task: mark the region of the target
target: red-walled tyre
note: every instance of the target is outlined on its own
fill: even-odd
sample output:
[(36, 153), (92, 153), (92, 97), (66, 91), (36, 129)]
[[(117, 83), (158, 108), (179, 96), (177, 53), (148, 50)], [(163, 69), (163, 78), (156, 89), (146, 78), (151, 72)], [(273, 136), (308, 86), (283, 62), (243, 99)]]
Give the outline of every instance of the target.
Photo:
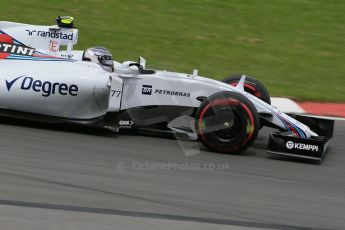
[[(270, 96), (267, 89), (266, 88), (263, 84), (254, 78), (247, 76), (244, 84), (244, 90), (249, 93), (255, 96), (269, 104), (271, 104)], [(240, 80), (242, 75), (234, 75), (236, 76), (231, 76), (226, 78), (222, 80), (222, 82), (235, 86), (237, 85)]]
[(260, 121), (256, 110), (251, 101), (250, 101), (242, 95), (235, 92), (230, 92), (226, 91), (213, 94), (204, 101), (203, 102), (198, 109), (195, 122), (196, 131), (199, 139), (204, 145), (212, 151), (226, 153), (240, 153), (247, 149), (256, 139), (260, 125)]

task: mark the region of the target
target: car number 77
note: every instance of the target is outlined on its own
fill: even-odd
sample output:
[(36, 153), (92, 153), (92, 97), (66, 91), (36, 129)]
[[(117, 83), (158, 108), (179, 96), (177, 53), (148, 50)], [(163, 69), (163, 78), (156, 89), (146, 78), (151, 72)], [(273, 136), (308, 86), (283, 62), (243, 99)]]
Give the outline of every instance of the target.
[(111, 97), (116, 96), (114, 97), (119, 97), (121, 93), (121, 91), (113, 90), (111, 90), (112, 94)]

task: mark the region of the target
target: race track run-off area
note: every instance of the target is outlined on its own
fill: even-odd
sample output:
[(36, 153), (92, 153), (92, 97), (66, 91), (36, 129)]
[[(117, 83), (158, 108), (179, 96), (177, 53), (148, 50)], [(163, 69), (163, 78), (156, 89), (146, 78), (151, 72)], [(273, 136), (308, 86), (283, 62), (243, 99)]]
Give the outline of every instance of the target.
[(321, 165), (288, 159), (276, 158), (268, 158), (266, 154), (267, 136), (272, 130), (264, 128), (253, 146), (241, 155), (228, 155), (209, 152), (196, 142), (129, 135), (115, 135), (104, 131), (75, 128), (62, 128), (9, 120), (2, 120), (0, 127), (0, 217), (1, 229), (59, 229), (72, 227), (76, 229), (343, 229), (345, 204), (345, 182), (343, 178), (345, 174), (345, 156), (343, 150), (343, 141), (345, 137), (345, 121), (336, 121), (334, 137), (330, 144), (328, 154)]

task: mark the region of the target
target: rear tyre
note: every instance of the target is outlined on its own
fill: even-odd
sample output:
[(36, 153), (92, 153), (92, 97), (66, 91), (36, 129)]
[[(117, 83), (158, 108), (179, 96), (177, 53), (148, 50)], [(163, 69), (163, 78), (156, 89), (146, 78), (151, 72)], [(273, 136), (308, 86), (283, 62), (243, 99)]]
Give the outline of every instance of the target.
[[(254, 78), (247, 76), (246, 75), (244, 86), (244, 90), (249, 93), (262, 100), (269, 104), (271, 104), (270, 96), (267, 89), (266, 88), (262, 83)], [(236, 76), (231, 76), (226, 78), (221, 81), (228, 84), (229, 84), (233, 86), (236, 86), (240, 80), (242, 75), (234, 75)]]
[(222, 92), (216, 93), (207, 98), (200, 106), (196, 114), (195, 127), (199, 140), (209, 149), (216, 152), (229, 153), (233, 154), (242, 152), (248, 148), (253, 143), (257, 136), (260, 125), (259, 117), (255, 108), (251, 101), (239, 93), (226, 91)]

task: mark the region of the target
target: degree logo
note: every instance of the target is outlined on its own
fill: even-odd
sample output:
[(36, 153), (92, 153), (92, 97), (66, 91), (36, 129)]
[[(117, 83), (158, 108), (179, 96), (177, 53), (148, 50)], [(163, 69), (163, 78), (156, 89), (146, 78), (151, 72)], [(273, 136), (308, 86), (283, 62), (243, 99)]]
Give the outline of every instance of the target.
[(73, 96), (77, 96), (79, 90), (78, 86), (74, 84), (70, 85), (63, 83), (37, 80), (33, 78), (28, 76), (23, 75), (9, 81), (5, 80), (8, 91), (10, 91), (15, 82), (20, 79), (22, 78), (19, 90), (24, 90), (33, 91), (39, 93), (44, 97), (48, 97), (52, 95), (56, 94), (64, 96), (66, 95)]
[(6, 80), (6, 86), (8, 90), (9, 92), (11, 88), (14, 83), (19, 79), (25, 75), (23, 75), (21, 76), (16, 78), (10, 81)]

